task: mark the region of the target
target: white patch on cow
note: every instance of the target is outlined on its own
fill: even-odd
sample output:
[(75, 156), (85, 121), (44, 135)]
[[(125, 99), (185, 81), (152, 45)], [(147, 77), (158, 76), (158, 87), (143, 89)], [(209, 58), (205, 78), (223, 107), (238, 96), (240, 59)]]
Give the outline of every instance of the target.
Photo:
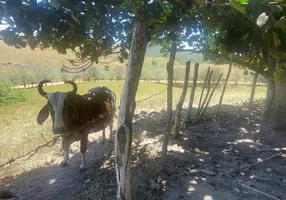
[(68, 163), (69, 159), (69, 151), (65, 151), (63, 157), (63, 162)]
[(48, 99), (52, 106), (55, 113), (55, 117), (54, 126), (55, 130), (57, 128), (65, 127), (63, 120), (62, 114), (63, 110), (64, 102), (66, 98), (69, 93), (65, 92), (53, 92), (55, 93), (51, 93), (47, 94)]
[(82, 161), (80, 167), (80, 169), (85, 169), (86, 167), (86, 155), (84, 152), (82, 155)]

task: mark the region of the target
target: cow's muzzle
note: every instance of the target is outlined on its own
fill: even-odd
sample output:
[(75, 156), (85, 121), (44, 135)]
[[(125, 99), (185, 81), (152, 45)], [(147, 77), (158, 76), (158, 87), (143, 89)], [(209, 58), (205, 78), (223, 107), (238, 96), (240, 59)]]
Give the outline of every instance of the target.
[(66, 128), (64, 127), (53, 127), (53, 133), (56, 134), (62, 134), (66, 133)]

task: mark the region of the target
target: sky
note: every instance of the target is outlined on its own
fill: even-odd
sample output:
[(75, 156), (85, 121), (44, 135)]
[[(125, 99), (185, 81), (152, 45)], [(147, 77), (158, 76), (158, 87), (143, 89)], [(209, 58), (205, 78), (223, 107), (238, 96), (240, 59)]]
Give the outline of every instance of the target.
[(8, 26), (6, 25), (1, 25), (0, 23), (0, 30), (2, 30), (6, 28)]

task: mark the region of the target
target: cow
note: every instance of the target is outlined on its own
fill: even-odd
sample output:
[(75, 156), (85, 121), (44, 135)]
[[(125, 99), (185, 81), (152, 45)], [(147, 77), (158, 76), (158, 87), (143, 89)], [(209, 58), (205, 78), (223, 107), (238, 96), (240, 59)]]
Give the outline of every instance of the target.
[(0, 200), (23, 200), (23, 198), (22, 198), (16, 194), (8, 190), (0, 189)]
[(42, 125), (44, 121), (48, 118), (49, 114), (51, 115), (52, 123), (52, 129), (53, 133), (62, 136), (63, 159), (60, 163), (61, 168), (67, 165), (69, 161), (69, 148), (72, 143), (80, 140), (80, 151), (82, 155), (82, 159), (79, 171), (82, 172), (86, 170), (86, 154), (88, 138), (88, 134), (97, 131), (103, 130), (103, 140), (105, 136), (105, 129), (109, 124), (110, 132), (110, 140), (112, 137), (112, 127), (116, 104), (116, 97), (115, 93), (105, 86), (92, 88), (86, 94), (82, 95), (77, 94), (77, 85), (72, 81), (66, 81), (65, 84), (69, 84), (73, 87), (72, 91), (66, 92), (60, 92), (46, 93), (43, 89), (43, 84), (52, 82), (48, 80), (42, 80), (38, 85), (38, 93), (43, 97), (47, 99), (47, 103), (40, 111), (37, 117), (38, 124)]

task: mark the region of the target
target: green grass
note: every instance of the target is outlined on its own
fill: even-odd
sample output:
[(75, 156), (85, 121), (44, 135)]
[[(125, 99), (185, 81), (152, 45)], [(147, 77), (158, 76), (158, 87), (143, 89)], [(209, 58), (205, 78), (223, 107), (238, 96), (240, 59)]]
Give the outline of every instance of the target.
[[(0, 143), (0, 165), (12, 158), (14, 158), (27, 152), (46, 142), (41, 135), (42, 133), (47, 140), (51, 140), (54, 136), (51, 131), (51, 124), (50, 117), (42, 126), (37, 124), (36, 119), (39, 110), (46, 104), (46, 100), (40, 96), (35, 88), (26, 90), (28, 98), (27, 102), (19, 102), (15, 104), (7, 106), (0, 106), (0, 113), (1, 138)], [(243, 101), (247, 101), (249, 98), (251, 88), (247, 86), (240, 86), (236, 88), (228, 88), (225, 94), (224, 103), (235, 105), (241, 104)], [(117, 106), (119, 105), (120, 97), (124, 81), (113, 81), (111, 82), (84, 82), (78, 83), (78, 93), (83, 94), (93, 87), (104, 85), (108, 87), (116, 93), (117, 97)], [(137, 108), (136, 111), (144, 110), (149, 111), (166, 109), (166, 92), (162, 93), (162, 94), (150, 99), (137, 104)], [(146, 83), (140, 83), (137, 94), (136, 101), (139, 101), (162, 91), (166, 90), (166, 85), (162, 84)], [(54, 86), (49, 86), (44, 88), (46, 92), (61, 91), (66, 91), (71, 90), (71, 86), (67, 85), (56, 85)], [(257, 86), (255, 99), (265, 98), (266, 89), (264, 86)], [(179, 100), (182, 90), (183, 89), (174, 87), (173, 95), (174, 99), (173, 108), (175, 109), (176, 104)], [(194, 106), (197, 104), (201, 88), (197, 88)], [(215, 97), (211, 104), (217, 104), (219, 98), (220, 92)], [(184, 105), (185, 108), (188, 103), (190, 88), (189, 90)]]

